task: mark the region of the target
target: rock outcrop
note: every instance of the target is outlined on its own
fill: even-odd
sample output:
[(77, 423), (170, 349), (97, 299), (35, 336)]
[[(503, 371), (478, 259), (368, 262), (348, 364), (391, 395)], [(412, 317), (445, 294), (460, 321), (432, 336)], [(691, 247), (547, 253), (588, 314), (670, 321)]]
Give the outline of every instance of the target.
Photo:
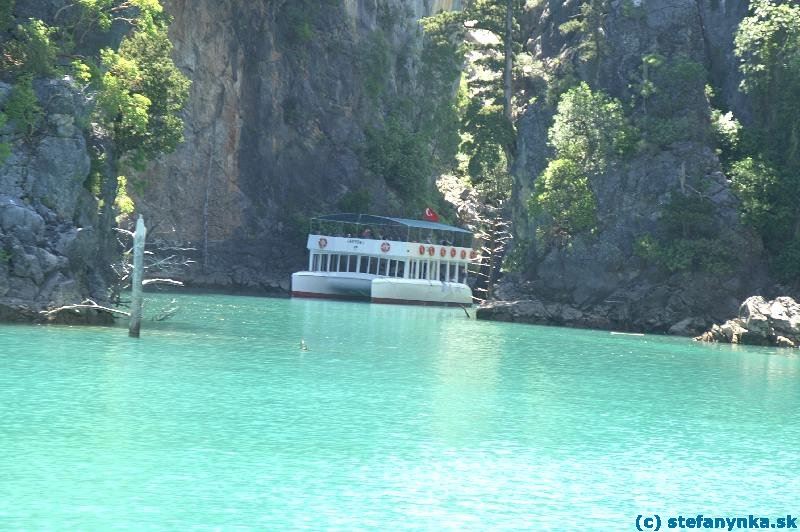
[[(528, 244), (518, 275), (506, 275), (497, 293), (500, 300), (523, 302), (522, 306), (497, 303), (481, 313), (486, 316), (514, 316), (514, 320), (582, 325), (601, 322), (605, 327), (654, 332), (695, 335), (736, 312), (738, 305), (748, 294), (768, 292), (772, 283), (761, 260), (761, 244), (755, 233), (740, 224), (738, 202), (724, 173), (710, 136), (696, 133), (709, 130), (710, 104), (702, 89), (705, 83), (713, 84), (718, 97), (743, 120), (748, 116), (747, 103), (738, 88), (740, 77), (733, 51), (733, 38), (738, 24), (747, 13), (747, 1), (702, 3), (694, 0), (649, 0), (645, 2), (610, 2), (608, 12), (603, 14), (603, 41), (600, 57), (580, 60), (580, 42), (559, 29), (564, 22), (576, 17), (580, 3), (544, 2), (537, 12), (528, 47), (540, 65), (563, 64), (566, 73), (588, 81), (593, 90), (601, 90), (623, 102), (633, 102), (632, 117), (648, 116), (636, 89), (642, 78), (643, 58), (655, 53), (666, 63), (693, 65), (707, 75), (706, 80), (683, 86), (682, 101), (664, 121), (664, 127), (679, 115), (692, 126), (673, 140), (654, 142), (643, 137), (649, 148), (589, 179), (597, 204), (597, 228), (590, 234), (578, 234), (566, 245), (540, 244), (535, 237), (539, 220), (528, 219), (526, 206), (535, 182), (548, 163), (547, 133), (555, 110), (553, 101), (535, 91), (537, 86), (532, 80), (525, 87), (533, 95), (518, 122), (518, 140), (513, 203), (516, 240)], [(672, 269), (642, 256), (636, 245), (644, 235), (660, 235), (663, 231), (666, 208), (674, 198), (703, 197), (713, 213), (702, 223), (709, 249), (712, 240), (731, 253), (726, 274), (714, 268)], [(577, 310), (564, 315), (527, 312), (527, 301), (538, 301), (545, 306)]]
[(709, 330), (694, 339), (698, 341), (785, 347), (800, 347), (800, 304), (790, 297), (779, 297), (769, 302), (761, 296), (753, 296), (744, 301), (740, 308), (738, 317), (727, 321), (721, 325), (714, 324)]
[[(11, 154), (0, 166), (0, 321), (34, 321), (42, 319), (39, 313), (43, 309), (81, 302), (84, 298), (92, 298), (100, 302), (107, 302), (110, 273), (107, 269), (110, 261), (103, 253), (103, 231), (99, 231), (96, 201), (84, 186), (90, 170), (90, 159), (84, 134), (77, 124), (86, 120), (87, 109), (83, 97), (69, 82), (58, 80), (38, 80), (34, 85), (43, 113), (42, 123), (32, 135), (16, 133), (14, 124), (10, 122), (0, 134), (0, 141), (10, 143)], [(0, 106), (12, 90), (9, 85), (0, 83)]]

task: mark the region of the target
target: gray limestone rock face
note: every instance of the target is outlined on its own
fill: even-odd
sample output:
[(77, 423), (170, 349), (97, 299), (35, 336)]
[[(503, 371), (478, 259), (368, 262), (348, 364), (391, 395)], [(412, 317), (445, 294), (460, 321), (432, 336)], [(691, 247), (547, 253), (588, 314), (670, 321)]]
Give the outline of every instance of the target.
[[(93, 229), (79, 227), (76, 223), (95, 223), (97, 219), (97, 203), (83, 187), (90, 170), (90, 159), (84, 134), (77, 124), (85, 122), (88, 113), (85, 98), (68, 80), (48, 80), (36, 79), (33, 84), (45, 118), (36, 134), (28, 137), (19, 135), (11, 128), (5, 128), (0, 139), (10, 144), (12, 153), (0, 166), (0, 320), (26, 321), (42, 319), (40, 311), (50, 307), (79, 302), (90, 297), (104, 302), (110, 280), (104, 263), (111, 260), (102, 251), (99, 233)], [(9, 87), (0, 83), (0, 99)]]

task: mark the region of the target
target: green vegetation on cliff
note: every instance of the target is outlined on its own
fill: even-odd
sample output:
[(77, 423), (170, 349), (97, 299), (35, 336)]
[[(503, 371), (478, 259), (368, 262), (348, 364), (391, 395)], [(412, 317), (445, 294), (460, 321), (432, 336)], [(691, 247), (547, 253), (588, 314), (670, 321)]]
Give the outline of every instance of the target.
[(730, 170), (735, 189), (741, 198), (743, 219), (761, 234), (775, 273), (785, 281), (800, 280), (800, 166), (800, 43), (800, 6), (792, 3), (778, 3), (765, 0), (755, 0), (752, 5), (752, 14), (742, 21), (735, 38), (736, 54), (741, 58), (740, 69), (743, 75), (742, 89), (751, 97), (754, 111), (752, 124), (741, 131), (740, 146), (729, 146), (727, 156), (729, 160), (738, 155), (743, 155), (742, 159), (731, 161)]
[[(459, 120), (454, 122), (461, 140), (457, 148), (464, 165), (456, 170), (479, 190), (486, 201), (491, 204), (504, 202), (510, 195), (511, 182), (510, 173), (515, 154), (516, 136), (513, 120), (514, 95), (513, 78), (515, 61), (525, 39), (521, 31), (520, 20), (524, 13), (525, 2), (518, 0), (475, 0), (467, 3), (463, 11), (444, 13), (423, 20), (428, 42), (441, 43), (437, 48), (425, 51), (423, 57), (442, 65), (459, 76), (452, 66), (464, 68), (465, 54), (469, 52), (473, 59), (467, 67), (472, 72), (464, 75), (458, 108)], [(479, 32), (486, 36), (481, 40), (464, 40), (466, 32)]]
[(593, 229), (596, 224), (596, 201), (590, 185), (590, 177), (598, 176), (633, 150), (636, 134), (625, 114), (621, 103), (599, 91), (592, 91), (585, 82), (561, 95), (553, 123), (548, 132), (549, 143), (555, 152), (555, 156), (535, 182), (534, 191), (529, 201), (530, 212), (542, 220), (537, 234), (544, 244), (563, 243), (576, 234)]
[[(111, 205), (120, 168), (129, 165), (139, 168), (160, 154), (174, 150), (183, 137), (183, 122), (178, 115), (188, 96), (189, 81), (176, 68), (171, 57), (172, 45), (167, 36), (168, 18), (158, 0), (75, 0), (65, 4), (54, 16), (61, 25), (51, 26), (38, 19), (31, 19), (10, 29), (10, 38), (3, 43), (0, 76), (14, 82), (14, 89), (3, 107), (5, 115), (22, 135), (31, 136), (43, 116), (33, 88), (34, 79), (71, 74), (94, 105), (91, 119), (95, 128), (94, 135), (104, 136), (106, 150), (95, 155), (105, 164), (94, 166), (95, 183), (90, 187), (102, 195), (105, 205)], [(117, 47), (104, 46), (87, 48), (87, 37), (105, 35), (116, 24), (128, 29)], [(0, 13), (0, 22), (9, 30), (13, 3), (5, 2)], [(98, 179), (110, 183), (104, 188)]]

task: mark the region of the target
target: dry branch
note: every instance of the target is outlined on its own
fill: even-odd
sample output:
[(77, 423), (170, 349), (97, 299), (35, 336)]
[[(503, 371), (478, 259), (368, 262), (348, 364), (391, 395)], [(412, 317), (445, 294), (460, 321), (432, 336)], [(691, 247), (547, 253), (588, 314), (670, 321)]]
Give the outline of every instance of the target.
[(130, 313), (116, 309), (99, 305), (95, 302), (89, 299), (87, 299), (80, 304), (66, 305), (53, 309), (39, 312), (45, 316), (50, 316), (65, 311), (73, 310), (78, 311), (84, 309), (94, 310), (117, 314), (130, 317)]

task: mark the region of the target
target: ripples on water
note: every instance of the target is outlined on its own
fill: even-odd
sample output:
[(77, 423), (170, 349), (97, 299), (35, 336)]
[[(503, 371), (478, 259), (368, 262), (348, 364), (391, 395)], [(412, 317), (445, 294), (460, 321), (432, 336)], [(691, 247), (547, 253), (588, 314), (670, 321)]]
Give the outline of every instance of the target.
[(124, 329), (0, 326), (0, 529), (197, 528), (361, 528), (631, 530), (637, 513), (728, 515), (800, 513), (797, 444), (800, 439), (800, 360), (795, 352), (699, 345), (675, 338), (614, 336), (601, 332), (468, 321), (461, 310), (218, 296), (185, 296), (179, 316), (167, 322), (145, 323), (140, 341), (129, 340)]

